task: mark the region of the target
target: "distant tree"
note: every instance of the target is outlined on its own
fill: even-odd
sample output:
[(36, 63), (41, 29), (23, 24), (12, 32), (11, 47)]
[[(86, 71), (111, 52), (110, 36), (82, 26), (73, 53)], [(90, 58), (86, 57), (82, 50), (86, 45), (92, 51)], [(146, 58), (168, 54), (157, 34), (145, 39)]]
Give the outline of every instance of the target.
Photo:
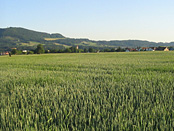
[(63, 49), (59, 49), (57, 53), (63, 53), (65, 51)]
[(121, 52), (122, 49), (120, 48), (122, 47), (118, 47), (116, 51), (119, 52)]
[(33, 51), (29, 51), (28, 54), (34, 54), (34, 52)]
[(11, 54), (13, 55), (17, 54), (17, 50), (16, 49), (12, 49)]
[(84, 52), (84, 50), (82, 49), (78, 49), (77, 52), (78, 53)]
[(86, 53), (88, 51), (85, 47), (84, 52)]
[(77, 47), (70, 47), (71, 52), (73, 53), (77, 53), (78, 51), (79, 50), (75, 48)]
[(50, 53), (57, 53), (59, 51), (57, 49), (54, 49), (50, 50)]
[(115, 52), (115, 49), (113, 48), (109, 51), (114, 52)]
[(100, 49), (100, 52), (104, 52), (104, 49)]
[(104, 52), (110, 52), (110, 49), (104, 49)]
[(17, 50), (17, 53), (15, 54), (19, 55), (23, 53), (22, 52), (21, 50)]
[(118, 52), (122, 52), (126, 50), (122, 49), (124, 48), (118, 47), (116, 51)]
[(64, 53), (71, 53), (71, 49), (70, 48), (66, 48), (64, 51)]
[(88, 51), (90, 52), (94, 52), (94, 49), (90, 47)]
[(49, 53), (51, 51), (49, 50), (45, 50), (45, 53)]
[(44, 53), (45, 51), (42, 44), (38, 44), (40, 45), (37, 45), (36, 52), (38, 54)]

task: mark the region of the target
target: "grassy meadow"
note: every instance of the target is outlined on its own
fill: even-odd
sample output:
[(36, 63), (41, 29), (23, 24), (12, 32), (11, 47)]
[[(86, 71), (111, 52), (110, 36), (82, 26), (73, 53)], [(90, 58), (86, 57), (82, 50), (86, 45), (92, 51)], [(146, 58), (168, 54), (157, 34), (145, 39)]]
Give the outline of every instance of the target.
[(0, 56), (0, 130), (71, 130), (141, 130), (141, 131), (146, 130), (173, 130), (174, 124), (174, 52), (132, 52), (124, 53), (100, 53), (56, 54), (30, 55), (18, 55), (10, 57), (6, 56)]

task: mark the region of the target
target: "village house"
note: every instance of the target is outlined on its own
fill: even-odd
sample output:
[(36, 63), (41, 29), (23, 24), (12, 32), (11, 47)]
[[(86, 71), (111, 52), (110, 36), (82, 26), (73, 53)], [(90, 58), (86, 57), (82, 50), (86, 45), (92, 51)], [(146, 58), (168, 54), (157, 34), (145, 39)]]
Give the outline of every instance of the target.
[(125, 48), (125, 52), (129, 52), (138, 51), (169, 51), (169, 48), (167, 47), (141, 47), (136, 49), (134, 48)]
[(131, 49), (129, 48), (125, 48), (125, 52), (130, 52)]
[(155, 51), (156, 49), (156, 47), (149, 47), (149, 51)]
[(78, 44), (76, 47), (77, 51), (79, 48)]
[(23, 53), (27, 53), (27, 50), (22, 50)]
[(156, 48), (154, 47), (142, 47), (137, 50), (139, 51), (155, 51)]
[(7, 51), (5, 52), (1, 52), (0, 55), (9, 55), (9, 52)]
[(125, 52), (139, 51), (137, 49), (133, 48), (125, 48)]
[(147, 47), (142, 47), (138, 48), (138, 51), (148, 51), (149, 48)]
[(169, 51), (168, 47), (157, 47), (155, 51)]
[(5, 55), (9, 55), (9, 52), (5, 52)]

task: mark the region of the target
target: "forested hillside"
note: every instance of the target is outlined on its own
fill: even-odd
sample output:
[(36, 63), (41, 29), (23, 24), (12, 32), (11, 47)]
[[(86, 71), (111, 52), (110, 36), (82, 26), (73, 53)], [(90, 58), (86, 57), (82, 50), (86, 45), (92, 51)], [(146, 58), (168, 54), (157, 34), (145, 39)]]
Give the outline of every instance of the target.
[[(11, 28), (1, 29), (0, 30), (0, 49), (1, 51), (6, 50), (10, 50), (11, 48), (26, 49), (33, 49), (40, 43), (44, 44), (47, 47), (52, 47), (52, 42), (46, 41), (45, 38), (66, 38), (60, 34), (56, 33), (57, 34), (51, 34), (40, 32), (38, 32), (22, 28), (10, 27)], [(60, 46), (56, 46), (56, 48), (61, 48)]]
[(136, 40), (126, 40), (120, 41), (116, 40), (112, 41), (97, 41), (86, 39), (82, 39), (68, 38), (58, 33), (52, 34), (40, 32), (30, 30), (23, 28), (12, 27), (8, 28), (0, 29), (0, 51), (10, 51), (12, 47), (13, 48), (16, 48), (21, 50), (24, 49), (30, 50), (31, 49), (35, 49), (38, 44), (43, 44), (45, 49), (65, 49), (65, 48), (78, 45), (80, 49), (89, 48), (91, 47), (97, 49), (111, 48), (124, 47), (151, 47), (156, 46), (154, 47), (161, 46), (174, 46), (174, 42), (168, 43), (159, 43), (146, 41)]

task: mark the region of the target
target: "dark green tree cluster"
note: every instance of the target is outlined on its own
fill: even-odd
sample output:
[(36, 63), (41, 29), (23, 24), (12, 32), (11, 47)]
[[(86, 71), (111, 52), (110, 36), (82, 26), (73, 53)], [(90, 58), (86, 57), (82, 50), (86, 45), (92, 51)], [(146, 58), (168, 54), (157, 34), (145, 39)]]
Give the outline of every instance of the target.
[(117, 48), (110, 48), (112, 49), (107, 48), (100, 51), (102, 52), (124, 52), (126, 50), (123, 48), (119, 47)]
[(88, 53), (86, 52), (92, 53), (96, 52), (99, 50), (89, 47), (91, 48), (86, 49), (88, 48), (82, 49), (78, 49), (75, 47), (71, 47), (69, 48), (55, 50), (57, 49), (55, 49), (47, 51), (46, 49), (45, 53)]
[[(57, 49), (45, 50), (45, 53), (89, 53), (104, 52), (123, 52), (126, 50), (123, 48), (119, 47), (115, 49), (116, 48), (106, 49), (102, 49), (104, 50), (97, 49), (90, 47), (91, 48), (78, 49), (75, 47), (71, 47), (69, 48), (61, 49)], [(40, 44), (39, 44), (35, 52), (35, 53), (40, 54), (38, 51), (38, 48), (40, 50), (42, 50), (40, 49), (44, 47)], [(43, 51), (42, 53), (44, 53)]]
[(38, 54), (46, 53), (45, 52), (44, 48), (42, 44), (37, 45), (37, 48), (34, 50), (28, 50), (27, 52), (23, 52), (22, 50), (13, 49), (11, 50), (11, 54), (14, 55), (27, 54), (35, 54), (33, 53)]
[(37, 45), (37, 47), (35, 51), (36, 54), (41, 54), (45, 52), (45, 51), (42, 44), (38, 44), (40, 45)]
[(53, 49), (49, 50), (47, 49), (45, 50), (42, 44), (39, 44), (35, 50), (31, 50), (26, 52), (22, 52), (22, 50), (20, 50), (12, 49), (11, 53), (12, 55), (29, 54), (36, 54), (51, 53), (90, 53), (105, 52), (123, 52), (126, 50), (120, 47), (116, 48), (118, 49), (113, 48), (109, 49), (105, 49), (101, 50), (90, 47), (91, 48), (77, 49), (76, 47), (72, 47), (63, 49)]
[(18, 55), (22, 54), (22, 51), (21, 50), (13, 49), (12, 48), (11, 55)]
[(34, 54), (34, 51), (31, 50), (26, 52), (22, 52), (22, 50), (12, 49), (11, 54), (11, 55), (15, 55), (28, 54)]

